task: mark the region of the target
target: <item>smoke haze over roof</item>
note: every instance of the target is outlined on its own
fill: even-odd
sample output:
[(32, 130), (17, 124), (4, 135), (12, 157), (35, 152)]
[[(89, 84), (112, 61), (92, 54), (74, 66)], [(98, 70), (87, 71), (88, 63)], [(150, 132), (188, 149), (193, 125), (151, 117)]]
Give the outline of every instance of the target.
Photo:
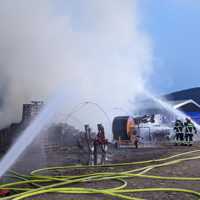
[[(66, 103), (66, 112), (78, 103), (87, 100), (95, 101), (104, 107), (106, 110), (111, 111), (113, 107), (128, 107), (128, 99), (133, 99), (141, 87), (145, 84), (148, 79), (152, 69), (152, 45), (150, 39), (146, 33), (140, 29), (140, 13), (136, 0), (102, 0), (98, 1), (88, 0), (83, 1), (77, 0), (73, 1), (33, 0), (0, 0), (0, 89), (2, 105), (0, 115), (1, 126), (5, 126), (13, 121), (20, 120), (22, 104), (34, 100), (48, 100), (49, 96), (53, 94), (60, 85), (64, 85), (69, 92), (69, 98)], [(82, 115), (81, 119), (91, 118), (88, 114), (85, 118)]]

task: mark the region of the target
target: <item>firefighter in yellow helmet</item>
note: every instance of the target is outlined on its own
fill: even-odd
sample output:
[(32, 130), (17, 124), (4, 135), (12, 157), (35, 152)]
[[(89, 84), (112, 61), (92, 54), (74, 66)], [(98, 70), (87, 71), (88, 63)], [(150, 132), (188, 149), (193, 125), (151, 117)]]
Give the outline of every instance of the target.
[(191, 119), (187, 118), (186, 117), (186, 122), (184, 123), (185, 129), (185, 141), (186, 143), (184, 144), (191, 146), (192, 146), (193, 142), (193, 133), (197, 134), (197, 130), (193, 123), (192, 123)]

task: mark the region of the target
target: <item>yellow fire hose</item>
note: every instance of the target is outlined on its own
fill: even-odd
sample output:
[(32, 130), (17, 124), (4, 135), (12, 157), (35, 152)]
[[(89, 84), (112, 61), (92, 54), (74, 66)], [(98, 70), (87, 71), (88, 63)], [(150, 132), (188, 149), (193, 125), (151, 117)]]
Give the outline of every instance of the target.
[[(22, 175), (12, 171), (9, 173), (15, 176), (19, 181), (14, 182), (0, 185), (0, 189), (7, 189), (13, 192), (9, 196), (0, 198), (2, 200), (17, 200), (26, 199), (26, 198), (49, 193), (75, 194), (86, 194), (90, 195), (95, 194), (101, 194), (122, 199), (135, 200), (142, 200), (141, 198), (133, 197), (127, 194), (132, 194), (146, 192), (175, 192), (184, 193), (196, 196), (200, 199), (200, 192), (195, 191), (186, 189), (176, 188), (154, 188), (132, 189), (127, 189), (127, 179), (133, 178), (135, 177), (145, 179), (174, 180), (172, 181), (200, 181), (200, 177), (170, 177), (150, 175), (145, 174), (154, 169), (169, 166), (187, 161), (200, 159), (200, 156), (196, 155), (191, 155), (200, 152), (200, 150), (195, 150), (184, 153), (178, 154), (164, 158), (160, 159), (137, 162), (117, 164), (104, 165), (94, 166), (84, 166), (80, 165), (59, 167), (55, 167), (39, 169), (31, 172), (29, 176)], [(139, 167), (128, 171), (118, 172), (102, 172), (86, 174), (77, 176), (73, 175), (63, 176), (56, 176), (42, 175), (42, 173), (47, 172), (54, 172), (59, 170), (82, 169), (109, 168), (125, 167), (126, 166), (141, 166)], [(73, 185), (80, 183), (99, 182), (101, 181), (116, 181), (121, 183), (119, 187), (99, 189), (90, 188), (74, 187)]]

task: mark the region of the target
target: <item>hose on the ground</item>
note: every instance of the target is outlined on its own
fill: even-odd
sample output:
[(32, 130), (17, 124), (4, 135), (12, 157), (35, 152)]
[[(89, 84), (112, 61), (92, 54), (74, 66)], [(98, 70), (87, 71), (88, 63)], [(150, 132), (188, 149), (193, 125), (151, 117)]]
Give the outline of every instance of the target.
[[(137, 193), (150, 192), (171, 192), (184, 193), (196, 196), (200, 200), (200, 192), (192, 190), (179, 188), (154, 188), (128, 189), (128, 179), (136, 178), (149, 179), (167, 180), (180, 181), (200, 181), (200, 177), (175, 177), (157, 176), (148, 173), (152, 170), (158, 168), (166, 167), (188, 161), (200, 159), (200, 156), (196, 155), (200, 150), (196, 150), (174, 155), (160, 159), (136, 162), (115, 164), (104, 165), (90, 166), (84, 166), (80, 165), (70, 166), (57, 167), (45, 168), (32, 171), (30, 175), (22, 175), (18, 173), (11, 171), (10, 172), (15, 178), (20, 180), (13, 182), (4, 184), (0, 184), (0, 190), (8, 189), (8, 190), (12, 191), (10, 195), (5, 197), (1, 197), (0, 200), (20, 200), (39, 195), (50, 193), (74, 194), (77, 195), (87, 194), (89, 195), (96, 194), (100, 194), (116, 198), (132, 200), (140, 200), (143, 198), (133, 197), (132, 195)], [(101, 182), (103, 181), (116, 181), (120, 183), (120, 186), (116, 187), (108, 188), (94, 189), (96, 188), (80, 187), (75, 185), (80, 184), (95, 182)], [(73, 170), (77, 169), (82, 170), (86, 170), (101, 169), (99, 168), (106, 169), (112, 168), (110, 169), (115, 172), (101, 172), (91, 173), (79, 175), (52, 175), (53, 172), (64, 171), (61, 173), (69, 172), (66, 170)], [(119, 172), (114, 171), (115, 169), (123, 167), (130, 167), (132, 166), (136, 167), (131, 170)], [(50, 173), (51, 175), (45, 175), (46, 172)]]

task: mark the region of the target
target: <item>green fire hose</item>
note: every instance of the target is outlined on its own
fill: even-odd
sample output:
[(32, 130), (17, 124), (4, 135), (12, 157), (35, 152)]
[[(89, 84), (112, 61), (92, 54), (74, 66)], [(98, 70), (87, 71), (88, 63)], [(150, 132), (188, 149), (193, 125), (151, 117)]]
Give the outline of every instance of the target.
[[(200, 159), (200, 155), (196, 155), (200, 150), (196, 150), (174, 155), (161, 159), (136, 162), (104, 165), (92, 166), (85, 166), (81, 165), (69, 166), (57, 167), (45, 168), (32, 171), (30, 175), (22, 175), (12, 171), (9, 172), (11, 176), (19, 180), (9, 183), (0, 185), (0, 190), (7, 189), (12, 191), (10, 195), (6, 197), (1, 197), (0, 200), (20, 200), (35, 196), (49, 193), (76, 194), (80, 195), (83, 194), (93, 195), (94, 194), (102, 194), (110, 197), (123, 199), (134, 200), (143, 200), (140, 198), (130, 196), (130, 192), (132, 194), (147, 192), (171, 192), (184, 193), (196, 196), (200, 200), (200, 192), (186, 189), (176, 188), (154, 188), (132, 189), (127, 189), (127, 180), (133, 178), (151, 179), (181, 181), (200, 181), (200, 177), (170, 177), (151, 175), (149, 174), (151, 170), (164, 167), (182, 163), (182, 162)], [(134, 169), (126, 171), (119, 172), (103, 172), (91, 173), (80, 175), (45, 175), (47, 172), (51, 174), (55, 172), (61, 171), (65, 170), (67, 173), (67, 170), (75, 169), (79, 170), (90, 169), (90, 170), (104, 168), (112, 168), (113, 171), (119, 167), (125, 167), (127, 166), (129, 167), (134, 166)], [(99, 182), (102, 181), (116, 181), (120, 183), (120, 186), (111, 188), (106, 188), (98, 189), (83, 187), (76, 187), (76, 184), (86, 183), (93, 182)]]

